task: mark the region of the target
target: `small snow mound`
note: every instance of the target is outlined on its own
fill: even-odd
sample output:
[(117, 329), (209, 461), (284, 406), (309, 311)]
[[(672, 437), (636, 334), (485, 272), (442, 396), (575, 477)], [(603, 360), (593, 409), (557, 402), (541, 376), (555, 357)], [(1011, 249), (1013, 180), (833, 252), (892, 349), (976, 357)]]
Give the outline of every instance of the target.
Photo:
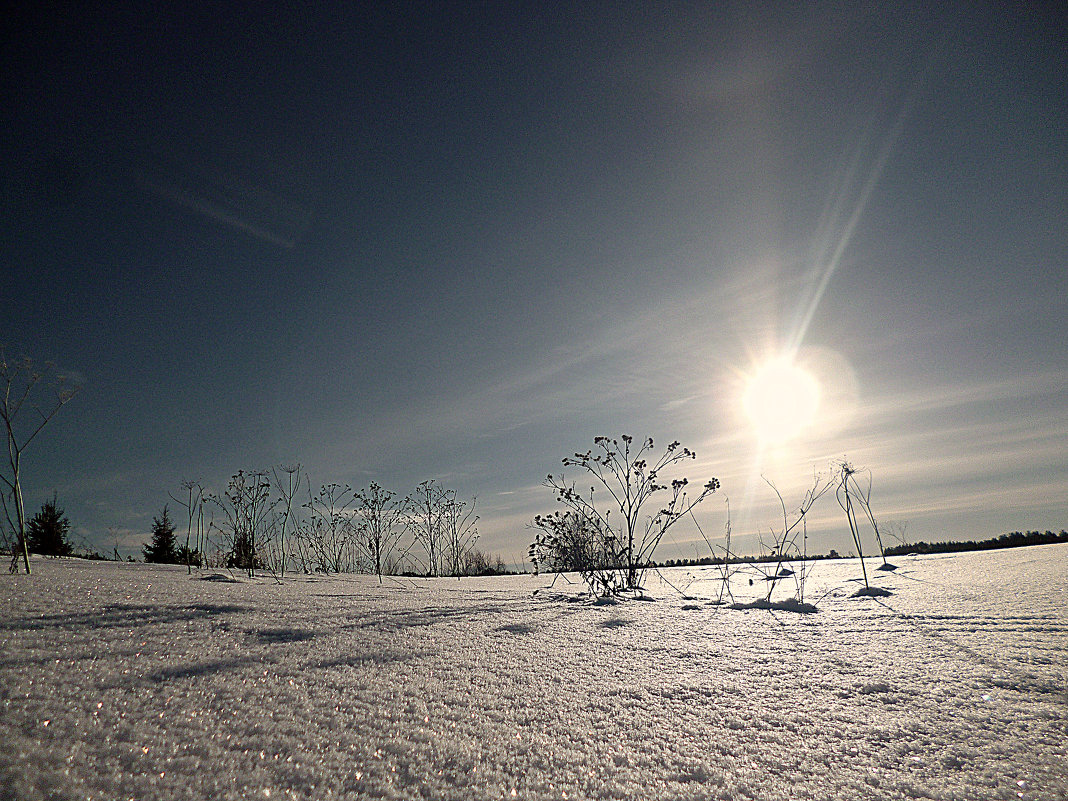
[(242, 583), (241, 579), (226, 574), (216, 573), (208, 574), (199, 577), (200, 580), (207, 581), (231, 583)]
[(858, 693), (865, 695), (885, 693), (891, 692), (891, 688), (889, 684), (883, 681), (878, 681), (865, 684), (858, 688)]
[(700, 610), (702, 607), (698, 604), (684, 604), (681, 608), (682, 610), (687, 611)]
[(878, 587), (872, 587), (863, 587), (854, 592), (851, 597), (884, 597), (891, 596), (892, 592), (886, 589)]
[(781, 579), (795, 575), (794, 571), (788, 568), (783, 567), (776, 573), (772, 575), (767, 575), (762, 579), (766, 582), (775, 582)]
[(500, 626), (495, 631), (519, 635), (528, 634), (533, 633), (534, 629), (530, 624), (524, 623), (513, 623)]
[(817, 607), (807, 602), (802, 602), (795, 598), (779, 601), (769, 601), (765, 599), (757, 599), (751, 602), (731, 604), (730, 608), (738, 610), (753, 609), (760, 609), (792, 612), (800, 614), (810, 614), (818, 611)]
[(620, 604), (622, 602), (618, 597), (607, 595), (609, 596), (597, 596), (592, 602), (593, 605), (598, 606), (612, 606)]
[(884, 563), (877, 568), (876, 569), (880, 571), (884, 571), (891, 572), (897, 570), (898, 566), (885, 561)]

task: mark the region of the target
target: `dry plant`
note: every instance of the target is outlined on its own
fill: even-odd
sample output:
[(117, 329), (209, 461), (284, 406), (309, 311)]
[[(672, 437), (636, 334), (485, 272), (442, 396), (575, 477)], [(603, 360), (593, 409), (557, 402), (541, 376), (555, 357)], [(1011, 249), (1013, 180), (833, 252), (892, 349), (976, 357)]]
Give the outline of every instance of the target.
[(199, 482), (191, 480), (182, 481), (181, 487), (186, 493), (184, 498), (168, 493), (171, 498), (186, 511), (187, 521), (187, 529), (184, 548), (180, 550), (187, 567), (187, 573), (191, 573), (194, 562), (200, 568), (205, 553), (204, 534), (204, 489)]
[(419, 484), (411, 495), (406, 500), (406, 527), (412, 538), (413, 544), (421, 547), (426, 556), (426, 574), (432, 576), (438, 576), (440, 572), (443, 546), (442, 539), (442, 522), (447, 496), (446, 491), (433, 480), (428, 480)]
[(54, 366), (48, 363), (40, 370), (31, 359), (24, 357), (9, 362), (3, 347), (0, 345), (0, 421), (3, 425), (7, 448), (7, 463), (0, 472), (0, 504), (3, 508), (6, 525), (14, 536), (11, 551), (10, 572), (16, 573), (20, 555), (27, 574), (31, 572), (26, 528), (27, 524), (21, 480), (23, 455), (29, 446), (65, 404), (77, 394), (79, 387), (69, 384), (63, 374), (56, 373)]
[(543, 571), (559, 574), (570, 572), (578, 573), (586, 586), (594, 595), (605, 596), (620, 594), (626, 589), (623, 580), (625, 573), (616, 535), (613, 531), (605, 529), (601, 523), (576, 510), (567, 510), (536, 516), (533, 525), (537, 532), (528, 552), (528, 558), (534, 566), (535, 576)]
[(231, 477), (224, 495), (208, 495), (207, 498), (223, 513), (223, 522), (218, 525), (217, 529), (228, 546), (227, 566), (246, 570), (249, 577), (254, 577), (256, 568), (263, 565), (260, 553), (266, 546), (270, 538), (270, 526), (276, 502), (271, 500), (271, 487), (267, 471), (239, 471)]
[[(719, 487), (718, 479), (711, 478), (693, 498), (687, 494), (688, 480), (684, 477), (668, 479), (664, 474), (684, 461), (696, 459), (696, 454), (676, 441), (669, 444), (662, 455), (650, 462), (654, 441), (648, 437), (636, 448), (632, 436), (624, 435), (617, 440), (601, 436), (594, 439), (594, 449), (562, 459), (564, 467), (576, 467), (594, 482), (587, 495), (579, 491), (574, 483), (550, 474), (543, 484), (554, 492), (565, 510), (536, 517), (534, 523), (539, 532), (529, 552), (535, 564), (559, 564), (574, 547), (576, 536), (581, 546), (577, 552), (586, 561), (577, 566), (591, 592), (601, 595), (618, 595), (626, 592), (643, 593), (642, 578), (656, 548), (668, 530)], [(656, 511), (648, 511), (662, 493), (670, 493)], [(604, 491), (604, 500), (597, 494), (598, 488)]]
[(718, 546), (706, 535), (697, 518), (691, 510), (692, 521), (705, 542), (713, 559), (713, 563), (719, 574), (720, 587), (716, 599), (711, 602), (715, 605), (724, 605), (728, 598), (733, 604), (735, 600), (731, 588), (731, 579), (741, 568), (732, 549), (731, 543), (732, 533), (732, 523), (730, 509), (729, 498), (724, 498), (727, 511), (725, 526), (724, 544)]
[(303, 466), (299, 463), (289, 465), (282, 465), (272, 469), (272, 479), (275, 487), (279, 493), (279, 499), (276, 510), (275, 528), (278, 536), (278, 549), (275, 570), (279, 579), (283, 579), (287, 565), (287, 554), (285, 548), (285, 536), (292, 526), (294, 515), (293, 503), (302, 483)]
[[(381, 584), (383, 572), (391, 570), (396, 560), (394, 554), (398, 549), (403, 529), (405, 500), (397, 500), (395, 493), (384, 489), (373, 481), (369, 487), (356, 492), (357, 538), (362, 560), (368, 571), (378, 576)], [(396, 556), (404, 559), (405, 553), (401, 552)]]
[(346, 484), (331, 483), (322, 485), (318, 494), (304, 504), (309, 516), (299, 530), (299, 536), (312, 555), (312, 560), (316, 570), (325, 573), (339, 573), (351, 569), (355, 561), (353, 550), (355, 546), (355, 496), (351, 487)]
[(443, 551), (443, 564), (447, 574), (459, 577), (466, 573), (468, 557), (479, 537), (478, 531), (475, 525), (479, 518), (474, 512), (477, 499), (473, 497), (470, 504), (457, 498), (455, 491), (451, 491), (445, 502), (441, 519)]
[[(770, 549), (770, 554), (776, 559), (756, 567), (769, 587), (764, 600), (770, 603), (776, 587), (781, 580), (792, 577), (795, 587), (795, 600), (800, 604), (804, 604), (804, 591), (809, 569), (807, 561), (807, 529), (806, 516), (816, 501), (826, 493), (832, 485), (825, 477), (819, 474), (814, 474), (811, 487), (807, 490), (797, 508), (791, 514), (787, 509), (784, 499), (775, 484), (766, 477), (762, 477), (775, 494), (782, 514), (782, 528), (770, 531), (774, 540), (767, 546), (761, 538), (761, 545)], [(786, 563), (797, 564), (797, 571), (787, 567)], [(774, 565), (770, 569), (764, 565)]]
[(410, 552), (418, 545), (426, 557), (424, 565), (426, 574), (430, 576), (449, 575), (463, 575), (468, 557), (478, 538), (476, 523), (479, 517), (474, 513), (475, 499), (469, 502), (461, 500), (456, 490), (444, 488), (434, 480), (428, 480), (419, 484), (404, 503), (406, 528), (413, 541), (407, 555), (418, 563), (423, 561)]
[[(896, 567), (886, 561), (877, 522), (871, 508), (870, 500), (872, 483), (870, 471), (859, 471), (846, 460), (837, 463), (838, 475), (837, 500), (845, 513), (850, 530), (861, 563), (864, 587), (855, 594), (865, 596), (882, 596), (891, 595), (888, 590), (871, 586), (864, 558), (863, 545), (856, 513), (856, 506), (860, 507), (866, 519), (873, 529), (883, 562), (878, 570), (893, 571)], [(863, 472), (867, 477), (866, 485), (861, 486), (856, 477), (857, 472)]]

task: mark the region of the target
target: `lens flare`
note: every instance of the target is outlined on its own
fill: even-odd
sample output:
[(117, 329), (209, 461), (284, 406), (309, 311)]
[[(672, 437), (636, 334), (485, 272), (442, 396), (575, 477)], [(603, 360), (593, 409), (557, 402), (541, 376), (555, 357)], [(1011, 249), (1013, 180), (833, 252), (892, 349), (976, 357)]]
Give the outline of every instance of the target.
[(801, 433), (814, 419), (819, 406), (820, 392), (818, 382), (811, 374), (787, 358), (777, 358), (763, 364), (749, 377), (742, 398), (742, 405), (762, 442), (776, 444), (792, 439)]

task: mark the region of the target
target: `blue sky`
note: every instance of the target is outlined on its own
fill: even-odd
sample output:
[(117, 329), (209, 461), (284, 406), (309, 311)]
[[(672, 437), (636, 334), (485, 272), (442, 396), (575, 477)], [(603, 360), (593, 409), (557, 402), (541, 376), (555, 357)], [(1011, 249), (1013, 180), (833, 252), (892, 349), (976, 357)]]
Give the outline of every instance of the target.
[[(601, 433), (680, 439), (699, 453), (690, 478), (719, 477), (724, 487), (706, 507), (707, 528), (721, 530), (726, 496), (743, 550), (775, 523), (762, 473), (795, 503), (814, 471), (841, 457), (872, 470), (874, 510), (883, 521), (908, 521), (912, 539), (970, 538), (1068, 525), (1068, 175), (1065, 15), (1049, 6), (829, 4), (411, 4), (237, 13), (169, 7), (130, 11), (24, 12), (4, 46), (3, 207), (3, 343), (81, 377), (85, 388), (27, 455), (24, 483), (32, 509), (56, 491), (80, 535), (99, 547), (137, 549), (164, 501), (188, 477), (221, 489), (230, 473), (300, 460), (316, 482), (379, 483), (403, 494), (430, 477), (479, 499), (482, 547), (511, 561), (525, 554), (531, 518), (554, 504), (540, 480)], [(784, 351), (817, 378), (821, 395), (815, 421), (789, 441), (765, 447), (740, 406), (748, 375)], [(848, 529), (831, 498), (812, 517), (813, 550), (848, 547)], [(702, 555), (682, 530), (659, 556)]]

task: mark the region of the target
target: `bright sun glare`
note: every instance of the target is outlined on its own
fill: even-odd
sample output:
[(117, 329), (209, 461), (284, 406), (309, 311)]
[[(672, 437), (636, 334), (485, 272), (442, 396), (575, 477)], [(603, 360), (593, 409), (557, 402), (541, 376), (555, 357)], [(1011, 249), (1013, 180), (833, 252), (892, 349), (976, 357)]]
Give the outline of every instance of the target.
[(795, 364), (789, 358), (779, 357), (763, 364), (748, 379), (742, 400), (744, 410), (752, 422), (761, 441), (771, 444), (781, 443), (795, 437), (812, 422), (818, 408), (820, 391), (816, 379), (808, 372)]

